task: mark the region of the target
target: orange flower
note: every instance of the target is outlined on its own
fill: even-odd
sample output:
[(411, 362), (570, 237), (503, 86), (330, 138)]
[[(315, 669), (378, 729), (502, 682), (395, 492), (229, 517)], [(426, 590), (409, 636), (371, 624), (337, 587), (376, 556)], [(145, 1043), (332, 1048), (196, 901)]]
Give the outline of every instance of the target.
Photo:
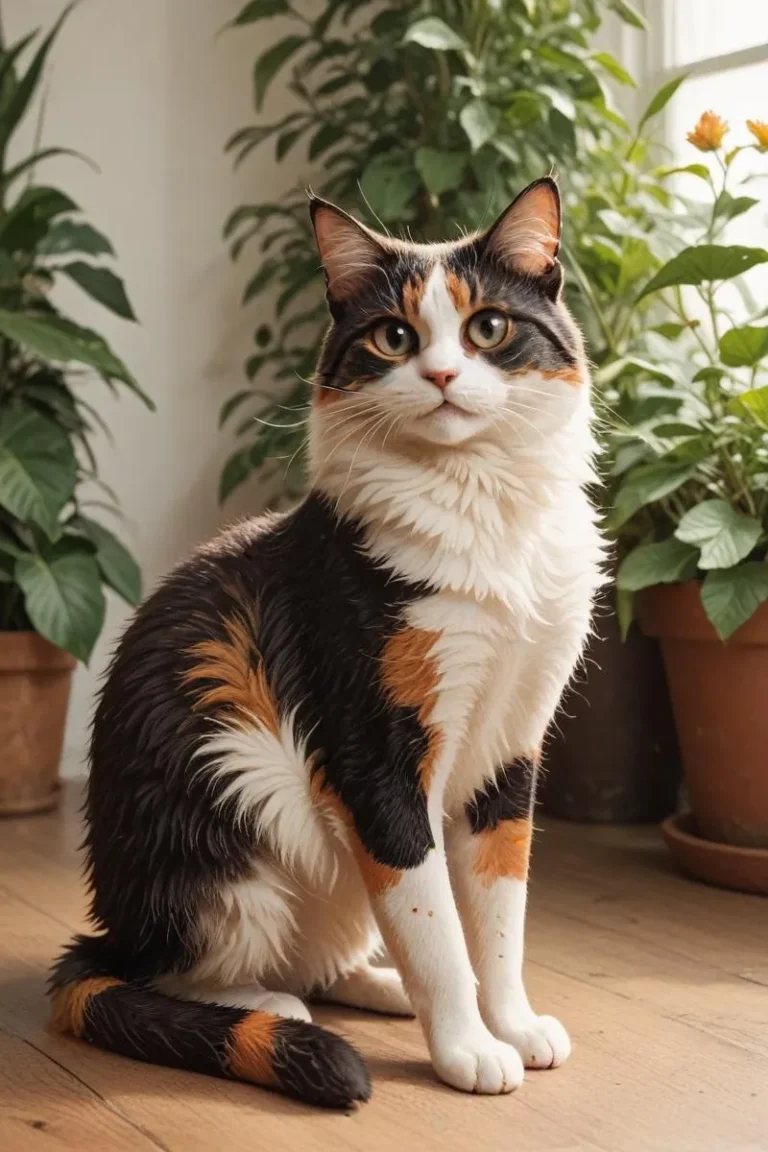
[(764, 148), (768, 148), (768, 123), (761, 121), (746, 120), (746, 124), (748, 129), (756, 139), (760, 147)]
[(728, 124), (712, 111), (707, 111), (702, 114), (694, 130), (687, 135), (687, 140), (699, 150), (704, 152), (715, 151), (719, 148), (728, 129)]

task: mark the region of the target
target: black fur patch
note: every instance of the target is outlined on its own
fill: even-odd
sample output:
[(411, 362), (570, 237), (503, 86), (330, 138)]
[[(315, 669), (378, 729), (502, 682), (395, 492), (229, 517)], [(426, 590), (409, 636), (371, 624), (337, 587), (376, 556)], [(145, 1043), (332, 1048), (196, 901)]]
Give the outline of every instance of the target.
[(287, 1093), (307, 1102), (324, 1107), (349, 1109), (357, 1102), (366, 1102), (371, 1096), (371, 1086), (368, 1071), (364, 1062), (354, 1047), (341, 1038), (316, 1026), (295, 1020), (283, 1020), (277, 1026), (274, 1036), (272, 1067), (282, 1089)]
[(495, 829), (502, 821), (528, 818), (532, 815), (535, 793), (536, 767), (534, 761), (527, 757), (519, 757), (500, 770), (494, 781), (489, 782), (482, 791), (476, 791), (472, 800), (466, 806), (466, 811), (473, 833), (479, 833), (489, 829)]

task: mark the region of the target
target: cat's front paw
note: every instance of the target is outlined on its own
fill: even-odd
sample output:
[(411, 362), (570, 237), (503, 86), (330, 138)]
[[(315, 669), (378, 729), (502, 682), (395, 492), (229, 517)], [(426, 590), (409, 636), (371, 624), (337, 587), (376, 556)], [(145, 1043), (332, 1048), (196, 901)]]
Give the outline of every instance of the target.
[(515, 1048), (494, 1038), (489, 1032), (436, 1045), (432, 1052), (432, 1062), (438, 1076), (447, 1084), (462, 1091), (493, 1095), (513, 1092), (524, 1080), (524, 1069), (522, 1061)]
[(566, 1061), (571, 1051), (571, 1041), (563, 1025), (555, 1017), (531, 1015), (529, 1019), (502, 1024), (492, 1028), (493, 1034), (508, 1044), (512, 1045), (519, 1054), (525, 1067), (531, 1069), (545, 1069), (557, 1067)]

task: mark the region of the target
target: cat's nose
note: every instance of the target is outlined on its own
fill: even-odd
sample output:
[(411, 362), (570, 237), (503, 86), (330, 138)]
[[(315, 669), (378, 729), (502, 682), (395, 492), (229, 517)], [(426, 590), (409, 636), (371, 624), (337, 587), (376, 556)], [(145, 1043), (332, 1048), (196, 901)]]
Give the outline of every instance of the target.
[(425, 371), (421, 373), (423, 377), (436, 385), (442, 392), (459, 375), (458, 371), (450, 369), (435, 371)]

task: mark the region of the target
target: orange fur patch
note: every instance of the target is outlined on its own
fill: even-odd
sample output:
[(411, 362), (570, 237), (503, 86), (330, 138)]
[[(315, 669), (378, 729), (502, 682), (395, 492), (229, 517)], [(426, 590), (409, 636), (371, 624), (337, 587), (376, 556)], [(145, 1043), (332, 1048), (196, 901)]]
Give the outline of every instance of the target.
[(404, 283), (402, 294), (403, 306), (405, 318), (414, 328), (418, 320), (425, 287), (425, 280), (417, 274)]
[(387, 643), (382, 656), (382, 678), (385, 689), (393, 703), (402, 707), (418, 708), (418, 720), (426, 731), (428, 738), (428, 749), (418, 768), (423, 792), (428, 793), (443, 743), (442, 734), (431, 722), (439, 680), (439, 668), (432, 651), (435, 643), (440, 637), (440, 633), (412, 628), (403, 628), (392, 636)]
[(123, 981), (110, 977), (93, 977), (77, 981), (56, 990), (52, 999), (51, 1027), (56, 1031), (73, 1035), (78, 1038), (82, 1037), (85, 1026), (87, 1009), (93, 998), (110, 988), (122, 985)]
[(312, 775), (310, 789), (313, 802), (318, 807), (325, 807), (337, 817), (347, 831), (351, 849), (370, 896), (376, 897), (397, 886), (402, 878), (402, 871), (376, 861), (361, 841), (355, 825), (353, 815), (328, 783), (321, 768)]
[(522, 368), (516, 369), (506, 374), (512, 376), (527, 375), (531, 373), (539, 373), (545, 380), (559, 379), (573, 386), (580, 386), (584, 383), (584, 379), (583, 375), (578, 367), (570, 367), (562, 369), (550, 370), (546, 370), (538, 368), (533, 365), (527, 365)]
[(232, 1028), (228, 1043), (228, 1067), (233, 1076), (248, 1082), (265, 1086), (275, 1086), (278, 1082), (273, 1066), (274, 1034), (281, 1018), (264, 1013), (252, 1012)]
[(529, 817), (512, 820), (503, 820), (494, 828), (489, 828), (476, 834), (474, 869), (484, 886), (489, 887), (499, 878), (511, 878), (523, 881), (527, 879), (533, 827)]
[(215, 685), (201, 691), (194, 705), (196, 711), (207, 709), (232, 711), (244, 718), (254, 717), (269, 731), (278, 736), (279, 724), (277, 705), (268, 683), (262, 660), (258, 657), (254, 665), (256, 630), (256, 621), (252, 617), (248, 622), (240, 617), (232, 617), (223, 622), (228, 639), (202, 641), (191, 648), (188, 653), (198, 661), (181, 675), (185, 685), (193, 685), (202, 681), (212, 681)]
[(451, 270), (445, 269), (445, 282), (448, 293), (457, 311), (463, 316), (467, 315), (472, 307), (471, 296), (471, 290), (468, 282)]

